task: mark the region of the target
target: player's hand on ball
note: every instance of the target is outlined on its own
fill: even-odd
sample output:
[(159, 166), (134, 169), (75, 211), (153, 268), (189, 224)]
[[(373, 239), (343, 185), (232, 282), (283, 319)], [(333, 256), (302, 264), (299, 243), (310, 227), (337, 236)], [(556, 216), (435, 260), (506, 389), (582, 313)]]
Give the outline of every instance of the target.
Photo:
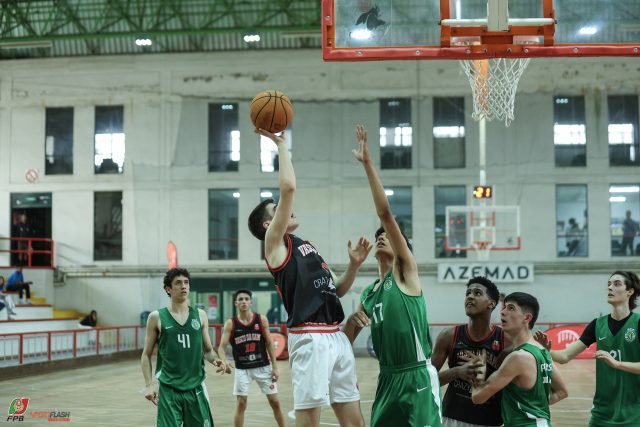
[(347, 322), (352, 324), (356, 326), (356, 327), (363, 328), (370, 325), (370, 320), (364, 311), (355, 311), (349, 318)]
[(145, 392), (145, 398), (150, 401), (155, 405), (157, 406), (158, 402), (158, 395), (157, 384), (153, 383), (146, 387)]
[(283, 144), (287, 141), (285, 139), (284, 137), (284, 133), (277, 135), (266, 130), (257, 128), (255, 132), (272, 140), (276, 145)]
[(548, 350), (551, 350), (552, 344), (552, 342), (546, 334), (541, 331), (536, 331), (534, 334), (534, 339), (540, 344)]
[(351, 240), (348, 241), (348, 251), (350, 260), (354, 265), (360, 266), (366, 259), (373, 246), (365, 237), (361, 237), (353, 248)]
[(368, 147), (368, 139), (367, 132), (363, 125), (356, 125), (356, 135), (358, 147), (357, 149), (353, 149), (352, 152), (354, 156), (358, 161), (362, 162), (369, 161), (370, 157)]

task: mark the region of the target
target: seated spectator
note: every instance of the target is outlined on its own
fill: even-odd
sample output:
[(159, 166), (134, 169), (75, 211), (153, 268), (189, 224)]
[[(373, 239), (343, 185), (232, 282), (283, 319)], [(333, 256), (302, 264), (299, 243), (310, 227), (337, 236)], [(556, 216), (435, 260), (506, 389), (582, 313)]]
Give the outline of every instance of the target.
[(24, 303), (23, 294), (26, 293), (26, 303), (31, 305), (30, 296), (30, 285), (33, 283), (30, 281), (25, 281), (22, 271), (22, 266), (19, 266), (9, 277), (7, 281), (6, 287), (6, 291), (18, 291), (19, 295), (20, 303)]
[(14, 320), (14, 317), (18, 314), (14, 311), (15, 305), (12, 300), (11, 296), (6, 294), (4, 289), (5, 285), (5, 278), (2, 276), (0, 276), (0, 311), (5, 307), (7, 308), (8, 316), (8, 320)]
[(96, 310), (92, 310), (89, 315), (85, 316), (80, 322), (81, 327), (82, 326), (91, 327), (96, 327), (97, 325), (97, 314)]

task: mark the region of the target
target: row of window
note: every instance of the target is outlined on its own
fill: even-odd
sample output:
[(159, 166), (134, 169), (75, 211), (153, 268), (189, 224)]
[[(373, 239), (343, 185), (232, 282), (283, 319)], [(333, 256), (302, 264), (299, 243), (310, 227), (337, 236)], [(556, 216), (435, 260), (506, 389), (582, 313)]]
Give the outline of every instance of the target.
[[(380, 100), (379, 134), (380, 156), (381, 169), (410, 169), (412, 164), (412, 142), (411, 98)], [(434, 168), (465, 168), (465, 105), (463, 97), (434, 97), (433, 105)], [(577, 167), (586, 166), (586, 120), (584, 96), (554, 96), (554, 131), (555, 165), (561, 167)], [(608, 137), (610, 166), (629, 166), (640, 165), (638, 125), (639, 119), (638, 95), (617, 95), (608, 97)], [(210, 172), (237, 171), (240, 159), (240, 140), (238, 103), (211, 103), (209, 107), (208, 167)], [(96, 174), (123, 172), (125, 155), (124, 106), (97, 106), (95, 110), (94, 159)], [(73, 173), (73, 107), (46, 108), (45, 157), (45, 174), (50, 175)], [(267, 139), (261, 136), (260, 164), (263, 172), (278, 171), (277, 148)], [(287, 143), (291, 151), (292, 137), (291, 129), (286, 129)]]

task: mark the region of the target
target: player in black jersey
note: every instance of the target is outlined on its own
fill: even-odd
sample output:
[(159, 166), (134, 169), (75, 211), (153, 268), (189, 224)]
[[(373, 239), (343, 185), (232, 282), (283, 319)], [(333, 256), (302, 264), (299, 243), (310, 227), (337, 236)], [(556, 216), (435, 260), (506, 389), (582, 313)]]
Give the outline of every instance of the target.
[(234, 303), (238, 311), (238, 315), (226, 321), (219, 348), (219, 354), (226, 355), (227, 344), (231, 344), (236, 371), (233, 395), (237, 395), (237, 404), (234, 422), (234, 427), (242, 427), (244, 423), (244, 415), (247, 405), (247, 397), (251, 381), (255, 380), (259, 385), (262, 393), (266, 395), (274, 414), (275, 419), (279, 427), (284, 427), (285, 423), (278, 396), (276, 382), (279, 376), (279, 372), (269, 328), (269, 324), (266, 317), (252, 311), (252, 293), (248, 290), (238, 290), (234, 295)]
[(320, 407), (331, 404), (341, 426), (363, 427), (364, 423), (359, 404), (360, 399), (355, 372), (355, 360), (350, 343), (338, 326), (345, 318), (339, 299), (351, 288), (357, 272), (372, 248), (371, 243), (364, 238), (360, 238), (356, 245), (348, 244), (349, 264), (346, 272), (337, 278), (312, 244), (292, 234), (299, 224), (293, 212), (294, 195), (296, 190), (296, 179), (287, 146), (284, 138), (263, 130), (255, 130), (276, 143), (279, 156), (279, 179), (280, 199), (277, 206), (273, 200), (267, 200), (259, 204), (250, 214), (248, 224), (251, 232), (257, 239), (265, 241), (265, 260), (275, 280), (275, 284), (288, 314), (289, 337), (288, 342), (293, 385), (294, 405), (297, 426), (318, 426), (320, 421)]
[[(432, 356), (432, 364), (439, 370), (447, 359), (449, 369), (439, 372), (440, 385), (449, 384), (443, 400), (443, 427), (502, 426), (500, 395), (496, 394), (482, 405), (474, 405), (471, 399), (471, 383), (478, 377), (487, 378), (498, 369), (500, 356), (505, 346), (505, 340), (502, 328), (491, 325), (491, 314), (499, 302), (500, 295), (495, 283), (484, 277), (473, 277), (467, 284), (465, 299), (465, 312), (469, 319), (468, 323), (443, 330), (438, 336)], [(484, 364), (464, 361), (473, 354), (485, 360)]]

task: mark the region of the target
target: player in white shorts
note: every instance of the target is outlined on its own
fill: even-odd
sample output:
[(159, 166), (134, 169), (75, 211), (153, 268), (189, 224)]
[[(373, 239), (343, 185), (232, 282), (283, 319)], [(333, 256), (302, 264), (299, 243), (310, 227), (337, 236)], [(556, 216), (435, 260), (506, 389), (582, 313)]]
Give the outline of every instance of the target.
[(237, 396), (236, 413), (234, 419), (234, 427), (240, 427), (244, 426), (244, 415), (247, 405), (247, 397), (249, 390), (250, 384), (254, 379), (258, 384), (262, 393), (266, 395), (274, 414), (275, 419), (279, 427), (284, 427), (285, 423), (278, 397), (276, 384), (279, 374), (274, 348), (266, 317), (252, 311), (252, 293), (248, 290), (239, 290), (234, 295), (234, 302), (239, 314), (225, 323), (218, 354), (226, 355), (227, 344), (231, 344), (236, 369), (233, 395)]

